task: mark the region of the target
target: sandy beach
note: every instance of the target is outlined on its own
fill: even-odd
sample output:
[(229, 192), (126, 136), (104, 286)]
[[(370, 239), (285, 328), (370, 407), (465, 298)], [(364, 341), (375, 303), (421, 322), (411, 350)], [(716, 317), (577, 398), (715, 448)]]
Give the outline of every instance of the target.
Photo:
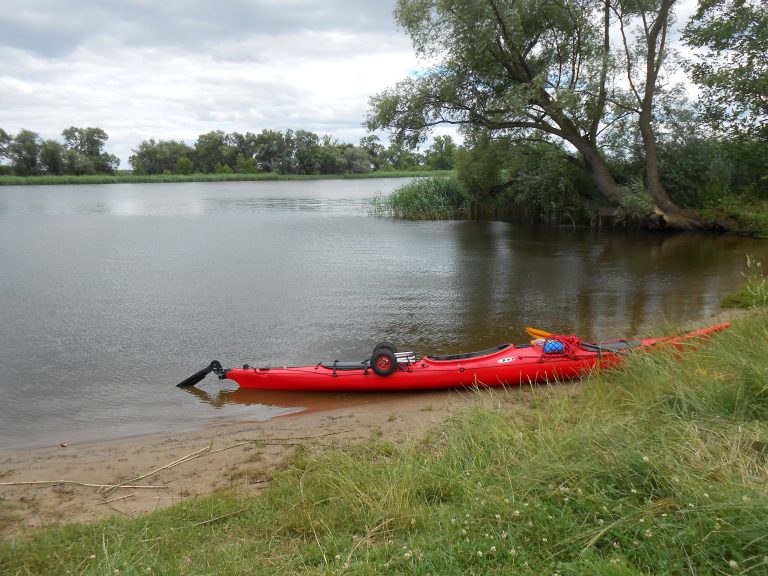
[[(0, 525), (4, 537), (14, 537), (39, 527), (62, 523), (92, 521), (111, 515), (133, 517), (191, 498), (204, 496), (216, 490), (230, 487), (258, 492), (268, 483), (286, 455), (299, 444), (318, 450), (378, 438), (402, 443), (419, 436), (457, 410), (477, 401), (526, 405), (532, 393), (528, 387), (487, 390), (481, 393), (469, 390), (389, 395), (351, 395), (341, 402), (325, 402), (305, 411), (264, 421), (228, 420), (188, 433), (146, 436), (103, 443), (76, 444), (0, 455)], [(579, 389), (579, 384), (565, 384), (546, 388), (556, 394), (573, 394)]]

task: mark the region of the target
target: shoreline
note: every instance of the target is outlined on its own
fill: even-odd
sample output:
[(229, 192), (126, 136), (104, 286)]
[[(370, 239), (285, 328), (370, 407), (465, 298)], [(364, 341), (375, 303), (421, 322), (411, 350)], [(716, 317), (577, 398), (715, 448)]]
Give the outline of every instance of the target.
[[(0, 533), (5, 537), (18, 537), (42, 527), (73, 522), (90, 522), (116, 515), (132, 517), (166, 507), (190, 498), (204, 497), (219, 489), (242, 489), (256, 493), (271, 480), (272, 474), (297, 447), (320, 450), (376, 439), (402, 443), (419, 436), (458, 410), (482, 399), (525, 405), (531, 396), (531, 388), (518, 386), (509, 388), (447, 390), (394, 396), (283, 415), (264, 421), (241, 419), (213, 423), (195, 431), (170, 434), (154, 434), (122, 439), (0, 454)], [(570, 394), (581, 388), (576, 382), (546, 387), (555, 394)]]
[[(172, 505), (186, 499), (203, 497), (223, 488), (259, 493), (295, 449), (323, 450), (373, 440), (402, 443), (420, 437), (460, 409), (480, 403), (511, 404), (515, 410), (525, 411), (535, 397), (542, 393), (554, 397), (581, 394), (583, 380), (548, 385), (439, 390), (413, 393), (356, 395), (325, 400), (298, 412), (280, 415), (267, 420), (222, 419), (191, 431), (163, 434), (151, 434), (113, 440), (12, 452), (0, 454), (0, 535), (14, 538), (46, 526), (75, 522), (90, 522), (117, 515), (132, 517)], [(692, 326), (736, 319), (747, 312), (737, 310), (722, 310), (703, 321), (685, 323)]]

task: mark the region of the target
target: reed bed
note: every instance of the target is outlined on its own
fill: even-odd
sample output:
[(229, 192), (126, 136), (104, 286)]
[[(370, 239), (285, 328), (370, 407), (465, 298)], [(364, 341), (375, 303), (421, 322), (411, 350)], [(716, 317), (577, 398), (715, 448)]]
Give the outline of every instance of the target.
[(418, 442), (395, 444), (379, 441), (323, 454), (300, 448), (263, 495), (251, 498), (233, 489), (134, 520), (115, 519), (98, 524), (57, 528), (0, 547), (0, 572), (10, 574), (297, 574), (551, 574), (564, 575), (768, 574), (768, 356), (768, 313), (757, 311), (734, 323), (733, 328), (682, 354), (675, 350), (630, 356), (621, 368), (589, 377), (580, 395), (555, 394), (551, 387), (532, 387), (530, 405), (503, 402), (489, 409), (486, 395), (479, 391), (477, 405), (452, 418)]
[(454, 219), (466, 216), (469, 204), (465, 197), (460, 193), (458, 181), (452, 176), (441, 176), (415, 179), (403, 185), (387, 195), (377, 195), (371, 203), (371, 214), (381, 216), (391, 216), (399, 218), (414, 220), (437, 220)]

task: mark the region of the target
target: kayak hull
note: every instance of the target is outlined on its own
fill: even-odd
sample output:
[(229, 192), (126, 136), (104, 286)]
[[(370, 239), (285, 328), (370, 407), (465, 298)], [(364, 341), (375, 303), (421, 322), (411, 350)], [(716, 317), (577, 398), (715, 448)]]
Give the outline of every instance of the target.
[(488, 353), (433, 357), (426, 356), (411, 362), (399, 364), (397, 370), (386, 376), (380, 376), (362, 362), (358, 369), (335, 369), (330, 363), (311, 366), (257, 368), (247, 367), (225, 370), (224, 377), (234, 381), (242, 388), (274, 390), (345, 392), (370, 391), (409, 391), (472, 387), (494, 387), (576, 379), (595, 369), (601, 369), (621, 362), (625, 351), (650, 348), (665, 344), (676, 346), (693, 339), (704, 337), (727, 328), (729, 324), (718, 324), (679, 336), (630, 341), (622, 340), (586, 344), (562, 354), (547, 354), (541, 347), (505, 345), (497, 347)]

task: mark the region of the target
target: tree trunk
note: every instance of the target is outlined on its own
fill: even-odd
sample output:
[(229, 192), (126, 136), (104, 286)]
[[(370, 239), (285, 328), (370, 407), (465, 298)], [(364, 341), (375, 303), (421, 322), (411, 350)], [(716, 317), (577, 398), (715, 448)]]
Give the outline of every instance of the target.
[(654, 210), (654, 217), (660, 226), (681, 229), (694, 229), (703, 227), (699, 221), (682, 214), (680, 209), (670, 198), (661, 180), (657, 143), (652, 124), (652, 113), (654, 93), (658, 82), (658, 78), (664, 56), (667, 29), (670, 17), (670, 11), (676, 0), (662, 0), (656, 19), (649, 26), (643, 14), (643, 20), (647, 45), (645, 85), (642, 98), (637, 94), (640, 106), (638, 124), (641, 133), (646, 161), (646, 186), (649, 193), (656, 203)]

